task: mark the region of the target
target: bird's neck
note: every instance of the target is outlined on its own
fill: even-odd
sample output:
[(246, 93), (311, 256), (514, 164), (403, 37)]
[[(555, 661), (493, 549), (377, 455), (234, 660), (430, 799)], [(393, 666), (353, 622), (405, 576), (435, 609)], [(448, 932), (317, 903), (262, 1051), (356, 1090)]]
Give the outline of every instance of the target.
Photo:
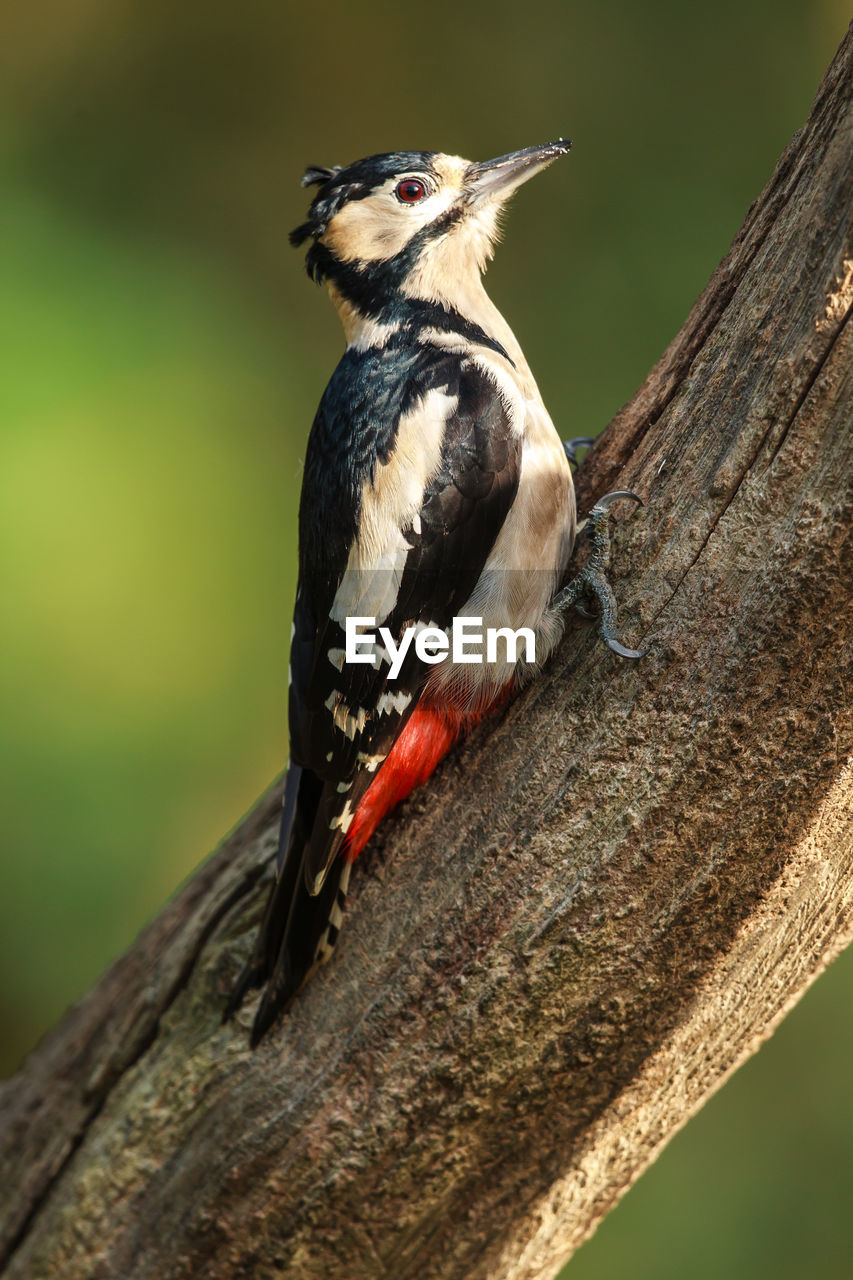
[(519, 370), (528, 368), (519, 344), (509, 324), (487, 293), (479, 273), (475, 275), (461, 275), (455, 279), (447, 279), (442, 282), (443, 287), (435, 291), (437, 298), (444, 306), (484, 332), (489, 338), (503, 348), (512, 362)]
[(358, 349), (385, 346), (393, 336), (404, 333), (421, 340), (433, 341), (438, 345), (483, 345), (505, 355), (521, 375), (530, 375), (521, 349), (508, 323), (487, 294), (481, 280), (478, 276), (442, 281), (442, 287), (428, 290), (417, 289), (418, 281), (407, 282), (407, 288), (390, 295), (368, 315), (332, 281), (328, 281), (329, 291), (342, 322), (347, 344)]

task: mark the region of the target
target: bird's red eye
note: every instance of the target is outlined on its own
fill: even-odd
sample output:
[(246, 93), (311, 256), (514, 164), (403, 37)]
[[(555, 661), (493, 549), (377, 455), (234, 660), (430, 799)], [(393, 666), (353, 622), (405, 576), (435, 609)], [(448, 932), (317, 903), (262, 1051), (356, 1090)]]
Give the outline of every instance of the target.
[(413, 203), (422, 199), (427, 193), (425, 184), (420, 180), (413, 178), (408, 178), (401, 181), (396, 187), (395, 192), (398, 199), (406, 203)]

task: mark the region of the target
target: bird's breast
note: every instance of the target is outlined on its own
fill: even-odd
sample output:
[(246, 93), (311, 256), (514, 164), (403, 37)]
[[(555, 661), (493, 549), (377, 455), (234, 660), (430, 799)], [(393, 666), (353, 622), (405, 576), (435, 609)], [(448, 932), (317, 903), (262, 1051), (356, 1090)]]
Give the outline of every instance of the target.
[(576, 523), (575, 499), (571, 473), (563, 444), (531, 378), (523, 387), (502, 368), (495, 375), (505, 400), (510, 401), (522, 442), (521, 466), (517, 493), (475, 587), (459, 616), (483, 618), (483, 629), (531, 629), (535, 636), (535, 662), (530, 665), (521, 660), (460, 667), (448, 662), (434, 669), (427, 686), (428, 699), (447, 699), (467, 707), (486, 702), (512, 680), (525, 680), (547, 660), (563, 633), (562, 617), (550, 606), (564, 576), (573, 548)]

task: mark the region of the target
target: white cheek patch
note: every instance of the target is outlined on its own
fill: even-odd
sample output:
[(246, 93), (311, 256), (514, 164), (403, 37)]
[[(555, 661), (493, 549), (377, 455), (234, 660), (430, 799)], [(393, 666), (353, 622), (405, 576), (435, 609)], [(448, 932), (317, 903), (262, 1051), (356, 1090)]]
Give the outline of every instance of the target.
[(402, 177), (394, 177), (364, 199), (349, 201), (331, 220), (321, 240), (339, 260), (366, 263), (387, 260), (402, 251), (411, 238), (426, 226), (442, 216), (452, 205), (459, 192), (455, 186), (427, 195), (423, 199), (409, 203), (400, 201), (394, 193)]
[[(494, 218), (485, 216), (485, 210), (478, 214), (466, 216), (444, 234), (428, 239), (403, 285), (403, 291), (407, 296), (441, 301), (459, 310), (467, 317), (492, 332), (493, 307), (486, 297), (480, 278), (493, 252), (497, 231)], [(486, 311), (491, 314), (481, 316), (476, 313)]]
[(337, 260), (345, 262), (371, 262), (392, 256), (402, 248), (408, 238), (408, 233), (398, 217), (390, 217), (386, 199), (376, 193), (363, 199), (350, 201), (332, 218), (321, 239)]

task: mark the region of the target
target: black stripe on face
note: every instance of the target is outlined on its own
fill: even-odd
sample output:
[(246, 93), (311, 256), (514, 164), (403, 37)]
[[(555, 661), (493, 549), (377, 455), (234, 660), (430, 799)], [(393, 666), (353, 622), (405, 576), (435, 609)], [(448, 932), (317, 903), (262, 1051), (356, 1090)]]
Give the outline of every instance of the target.
[(375, 318), (381, 314), (402, 288), (426, 245), (446, 234), (465, 216), (465, 209), (459, 205), (446, 210), (433, 221), (415, 233), (400, 252), (384, 261), (360, 262), (339, 260), (324, 243), (316, 241), (306, 256), (306, 268), (310, 277), (318, 283), (327, 280), (335, 284), (338, 290), (366, 316)]
[(383, 349), (387, 351), (396, 346), (404, 347), (424, 329), (432, 328), (442, 332), (456, 334), (470, 343), (485, 347), (495, 352), (515, 366), (504, 346), (485, 331), (480, 325), (464, 316), (457, 309), (443, 303), (408, 297), (400, 292), (387, 296), (378, 289), (375, 277), (369, 272), (356, 269), (347, 263), (346, 276), (337, 270), (330, 276), (339, 290), (362, 314), (397, 327), (398, 332), (387, 340)]
[(342, 261), (319, 239), (332, 217), (349, 201), (365, 198), (389, 179), (407, 170), (434, 174), (432, 152), (402, 152), (372, 157), (342, 170), (321, 192), (311, 208), (311, 219), (296, 230), (290, 238), (295, 245), (314, 235), (315, 241), (306, 255), (306, 272), (318, 283), (327, 281), (366, 318), (376, 319), (402, 330), (416, 333), (426, 327), (457, 334), (468, 341), (489, 348), (509, 361), (507, 351), (477, 324), (465, 318), (455, 309), (442, 304), (405, 296), (403, 288), (425, 247), (448, 233), (466, 216), (467, 210), (461, 203), (445, 211), (413, 235), (403, 249), (385, 261)]
[(306, 258), (308, 274), (319, 283), (327, 279), (363, 316), (394, 325), (401, 331), (417, 332), (426, 327), (457, 334), (468, 341), (491, 349), (512, 363), (504, 347), (488, 335), (484, 329), (453, 308), (441, 303), (406, 296), (402, 290), (425, 247), (450, 232), (467, 214), (461, 205), (449, 209), (415, 234), (401, 251), (384, 262), (340, 261), (323, 243), (315, 242)]

